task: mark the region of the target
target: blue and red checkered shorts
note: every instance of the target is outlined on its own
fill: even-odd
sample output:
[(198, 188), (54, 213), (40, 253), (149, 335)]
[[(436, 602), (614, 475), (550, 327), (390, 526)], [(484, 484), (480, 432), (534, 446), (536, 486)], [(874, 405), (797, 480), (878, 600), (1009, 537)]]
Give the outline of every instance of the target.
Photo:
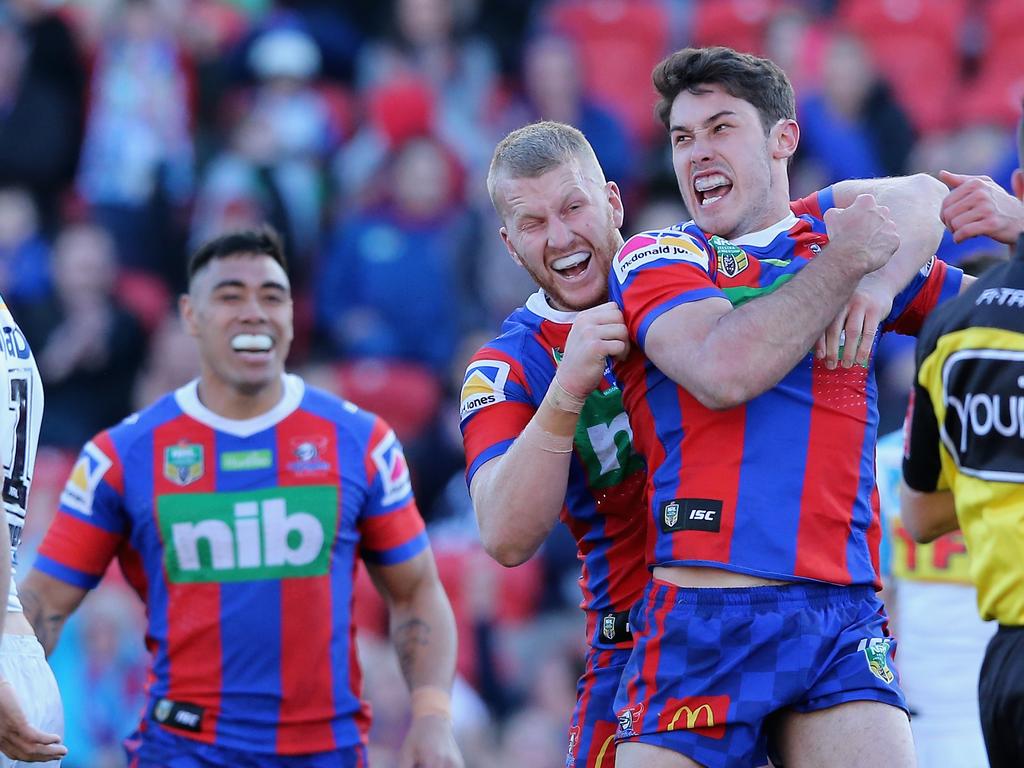
[(615, 737), (617, 722), (614, 705), (616, 694), (625, 665), (631, 653), (631, 649), (603, 649), (591, 647), (587, 653), (585, 670), (577, 684), (577, 702), (569, 726), (566, 768), (613, 768), (615, 761)]
[(894, 665), (896, 641), (889, 636), (884, 608), (871, 588), (808, 584), (721, 589), (683, 588), (656, 580), (648, 585), (642, 602), (630, 617), (635, 646), (625, 669), (615, 702), (618, 741), (637, 741), (677, 751), (710, 768), (741, 765), (761, 765), (767, 762), (766, 719), (782, 709), (808, 713), (852, 701), (877, 701), (907, 710)]

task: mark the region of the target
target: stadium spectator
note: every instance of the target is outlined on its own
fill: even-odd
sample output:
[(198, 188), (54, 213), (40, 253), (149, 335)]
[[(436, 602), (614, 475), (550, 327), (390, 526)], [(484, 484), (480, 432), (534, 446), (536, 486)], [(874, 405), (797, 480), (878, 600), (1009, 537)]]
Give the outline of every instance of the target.
[(318, 327), (332, 352), (345, 358), (382, 357), (421, 363), (440, 375), (445, 374), (462, 329), (476, 322), (474, 249), (476, 245), (476, 220), (461, 204), (461, 169), (445, 146), (435, 139), (425, 137), (408, 140), (398, 151), (386, 170), (386, 198), (380, 203), (363, 206), (342, 216), (324, 256), (316, 286)]
[(77, 101), (49, 79), (42, 77), (26, 66), (31, 52), (23, 30), (7, 6), (0, 6), (0, 186), (20, 186), (30, 190), (45, 222), (51, 227), (56, 220), (61, 195), (72, 178), (75, 159), (78, 153)]
[(163, 275), (173, 269), (181, 239), (179, 213), (193, 193), (193, 147), (190, 129), (191, 105), (187, 70), (180, 44), (158, 0), (130, 0), (110, 13), (103, 28), (92, 71), (86, 128), (76, 186), (81, 197), (91, 207), (94, 218), (110, 231), (116, 243), (119, 263)]
[[(1024, 233), (1018, 230), (1017, 209), (988, 179), (965, 179), (944, 172), (943, 179), (953, 187), (943, 206), (943, 220), (960, 237), (982, 234), (1004, 241), (1017, 229), (1016, 253), (1009, 263), (989, 269), (965, 295), (929, 319), (918, 341), (916, 381), (906, 429), (901, 510), (906, 528), (918, 542), (927, 543), (941, 535), (961, 528), (970, 558), (970, 573), (978, 591), (978, 608), (982, 618), (999, 624), (986, 650), (978, 684), (981, 724), (991, 768), (1018, 766), (1024, 759), (1024, 595), (1021, 585), (1022, 514), (1024, 510), (1024, 463), (1021, 459), (1019, 408), (1024, 355), (1024, 331), (1019, 298), (1024, 290)], [(1024, 166), (1014, 172), (1014, 190), (1024, 204)], [(1024, 117), (1017, 126), (1020, 157), (1024, 164)]]
[(901, 175), (906, 172), (908, 160), (915, 138), (909, 119), (894, 98), (887, 84), (875, 70), (870, 58), (860, 41), (850, 33), (836, 32), (826, 45), (820, 85), (800, 98), (799, 107), (802, 146), (812, 159), (820, 165), (825, 179), (863, 178)]
[(598, 104), (585, 92), (582, 77), (582, 63), (575, 44), (570, 38), (548, 34), (527, 41), (524, 50), (522, 81), (522, 98), (507, 107), (500, 122), (506, 134), (515, 128), (540, 119), (561, 122), (576, 127), (586, 136), (608, 178), (614, 179), (628, 198), (638, 171), (639, 146), (617, 115)]
[[(878, 522), (871, 503), (875, 413), (871, 355), (878, 330), (913, 331), (933, 305), (960, 289), (961, 272), (929, 259), (939, 234), (906, 265), (889, 259), (899, 244), (894, 223), (872, 197), (862, 195), (847, 208), (830, 210), (826, 194), (799, 219), (789, 211), (787, 165), (799, 141), (793, 91), (784, 73), (772, 62), (724, 48), (678, 50), (654, 69), (659, 115), (669, 134), (680, 191), (695, 224), (637, 235), (626, 242), (613, 263), (610, 293), (623, 315), (634, 348), (615, 368), (638, 450), (648, 464), (648, 559), (654, 578), (631, 618), (635, 644), (616, 697), (620, 767), (719, 766), (766, 763), (769, 717), (781, 758), (787, 765), (912, 765), (915, 757), (903, 697), (890, 665), (894, 645), (885, 628), (884, 608), (875, 596)], [(889, 299), (879, 315), (842, 311), (859, 280), (875, 270)], [(815, 352), (815, 340), (825, 331), (825, 350)], [(940, 197), (931, 189), (934, 217)]]
[(486, 40), (468, 33), (467, 20), (461, 17), (455, 0), (395, 0), (391, 29), (385, 38), (372, 41), (361, 50), (357, 62), (357, 81), (364, 91), (409, 76), (423, 77), (430, 84), (437, 107), (437, 134), (459, 153), (460, 161), (475, 171), (485, 165), (490, 148), (490, 139), (481, 129), (496, 86), (498, 59), (493, 46)]
[(43, 298), (49, 291), (51, 282), (49, 271), (50, 249), (41, 232), (39, 218), (34, 200), (23, 188), (2, 188), (0, 192), (0, 293), (9, 303), (29, 302)]
[(275, 233), (265, 229), (228, 233), (196, 250), (189, 264), (189, 293), (181, 297), (180, 312), (201, 353), (201, 377), (86, 443), (62, 495), (61, 505), (23, 587), (26, 609), (47, 651), (53, 650), (65, 622), (116, 556), (147, 607), (147, 643), (153, 655), (147, 705), (138, 733), (126, 745), (135, 766), (151, 768), (203, 764), (227, 767), (255, 762), (268, 766), (364, 766), (369, 713), (360, 699), (360, 678), (351, 629), (352, 576), (357, 556), (363, 557), (391, 609), (393, 639), (412, 698), (413, 719), (403, 747), (403, 763), (458, 768), (463, 764), (451, 735), (449, 701), (455, 654), (454, 625), (411, 491), (400, 444), (383, 420), (312, 388), (283, 370), (292, 337), (292, 303), (282, 247)]
[(37, 359), (46, 389), (47, 407), (40, 439), (43, 444), (73, 450), (103, 426), (116, 422), (131, 413), (131, 394), (136, 373), (144, 354), (145, 337), (138, 321), (121, 303), (114, 293), (117, 267), (113, 241), (104, 229), (94, 224), (77, 224), (64, 228), (54, 244), (52, 266), (53, 291), (43, 300), (24, 304), (17, 307), (24, 318), (22, 325), (27, 338), (37, 351)]

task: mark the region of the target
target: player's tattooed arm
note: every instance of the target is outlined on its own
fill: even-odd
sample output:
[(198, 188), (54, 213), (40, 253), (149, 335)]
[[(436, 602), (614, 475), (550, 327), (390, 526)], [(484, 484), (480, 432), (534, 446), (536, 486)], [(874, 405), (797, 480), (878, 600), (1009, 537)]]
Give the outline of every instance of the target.
[(68, 584), (33, 569), (19, 588), (19, 595), (25, 615), (32, 625), (37, 637), (47, 656), (51, 654), (58, 640), (65, 623), (87, 593), (85, 589)]
[(389, 566), (367, 565), (371, 578), (389, 604), (391, 635), (403, 675), (411, 692), (413, 720), (399, 755), (399, 768), (428, 765), (444, 768), (462, 768), (463, 763), (452, 732), (450, 712), (450, 692), (454, 676), (456, 647), (455, 624), (450, 604), (440, 582), (432, 555), (429, 550), (401, 564)]

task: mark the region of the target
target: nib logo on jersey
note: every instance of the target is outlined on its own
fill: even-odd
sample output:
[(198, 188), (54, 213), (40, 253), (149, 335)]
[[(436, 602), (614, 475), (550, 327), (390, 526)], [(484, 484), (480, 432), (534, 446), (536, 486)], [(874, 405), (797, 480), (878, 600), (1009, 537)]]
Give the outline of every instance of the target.
[(985, 349), (969, 349), (954, 353), (944, 362), (942, 374), (945, 415), (941, 425), (941, 436), (944, 444), (963, 473), (988, 480), (1019, 483), (1024, 481), (1020, 457), (1024, 451), (1024, 351)]
[(163, 495), (157, 499), (157, 515), (165, 547), (165, 569), (171, 583), (235, 582), (324, 575), (328, 572), (330, 551), (335, 538), (338, 512), (338, 489), (334, 486), (301, 486), (231, 493), (176, 495)]

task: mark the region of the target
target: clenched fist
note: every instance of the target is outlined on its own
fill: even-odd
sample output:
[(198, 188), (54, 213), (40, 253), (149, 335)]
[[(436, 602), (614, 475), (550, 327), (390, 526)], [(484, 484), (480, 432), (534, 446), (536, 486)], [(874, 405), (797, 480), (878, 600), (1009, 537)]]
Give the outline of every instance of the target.
[(559, 385), (571, 395), (583, 399), (599, 386), (606, 367), (608, 357), (622, 358), (627, 354), (629, 347), (628, 332), (621, 312), (615, 303), (608, 302), (580, 312), (577, 316), (567, 339), (563, 356), (558, 368), (557, 377)]
[(825, 212), (824, 219), (829, 236), (829, 245), (826, 250), (831, 258), (841, 258), (852, 269), (863, 275), (875, 271), (885, 265), (899, 246), (900, 239), (887, 207), (879, 206), (872, 195), (862, 194), (857, 197), (852, 205), (844, 209), (831, 209)]

